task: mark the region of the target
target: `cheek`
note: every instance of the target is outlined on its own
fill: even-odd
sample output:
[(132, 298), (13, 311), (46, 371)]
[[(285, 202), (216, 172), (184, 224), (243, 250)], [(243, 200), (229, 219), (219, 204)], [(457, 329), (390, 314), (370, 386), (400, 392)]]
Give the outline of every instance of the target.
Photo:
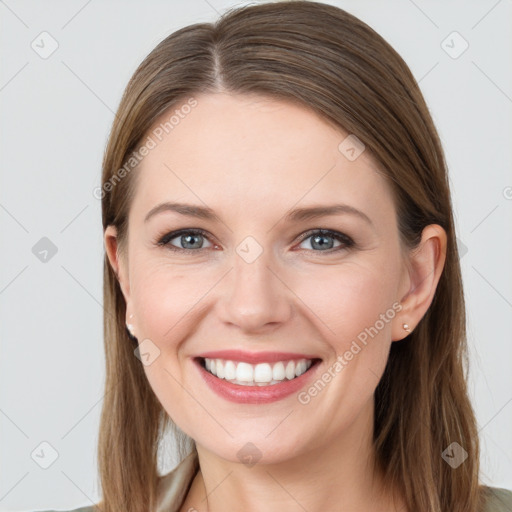
[(151, 340), (150, 346), (158, 355), (150, 364), (143, 366), (147, 379), (156, 396), (172, 420), (183, 428), (186, 433), (193, 437), (198, 434), (189, 428), (197, 423), (197, 418), (204, 414), (199, 404), (190, 397), (191, 388), (186, 381), (189, 362), (181, 349), (187, 346), (186, 341), (191, 336), (198, 322), (198, 314), (201, 310), (201, 300), (216, 282), (211, 271), (202, 274), (160, 262), (140, 261), (137, 267), (134, 261), (131, 285), (133, 306), (137, 316), (137, 328), (139, 342), (147, 343), (147, 339)]
[[(390, 323), (383, 321), (380, 314), (388, 320), (397, 312), (392, 307), (395, 298), (397, 274), (387, 258), (369, 258), (337, 265), (319, 265), (309, 272), (294, 269), (281, 274), (283, 281), (282, 300), (292, 301), (296, 317), (286, 329), (296, 330), (298, 337), (306, 332), (312, 339), (310, 346), (328, 359), (328, 366), (332, 366), (339, 356), (343, 356), (346, 366), (317, 397), (311, 399), (310, 406), (295, 404), (303, 414), (303, 424), (313, 425), (329, 417), (329, 427), (324, 426), (326, 435), (340, 430), (355, 418), (372, 393), (385, 366), (390, 343)], [(184, 383), (187, 390), (187, 366), (183, 363), (190, 348), (186, 342), (194, 337), (194, 332), (208, 321), (208, 316), (218, 297), (216, 287), (226, 270), (210, 267), (185, 268), (159, 261), (134, 262), (131, 280), (132, 298), (137, 315), (138, 329), (142, 337), (151, 339), (159, 348), (161, 356), (151, 365), (144, 368), (150, 385), (171, 418), (191, 437), (200, 439), (206, 433), (202, 431), (210, 421), (198, 404), (179, 383)]]
[[(140, 263), (139, 270), (134, 272), (132, 292), (132, 297), (134, 308), (137, 313), (137, 322), (138, 332), (160, 344), (166, 339), (172, 344), (176, 343), (180, 338), (179, 334), (192, 316), (197, 315), (197, 311), (201, 306), (201, 300), (207, 292), (215, 283), (211, 272), (202, 275), (189, 269), (184, 271), (177, 266), (149, 262), (145, 264)], [(164, 350), (169, 347), (160, 347)]]
[[(398, 274), (387, 258), (368, 258), (337, 265), (320, 265), (311, 272), (285, 272), (283, 278), (293, 293), (283, 289), (283, 300), (293, 301), (298, 315), (308, 319), (315, 329), (328, 344), (338, 354), (348, 350), (353, 340), (357, 339), (362, 342), (377, 336), (387, 336), (391, 326), (390, 320), (397, 313), (393, 306), (396, 296)], [(215, 296), (215, 286), (223, 274), (210, 267), (185, 268), (157, 260), (134, 261), (131, 283), (133, 305), (137, 314), (137, 329), (139, 334), (154, 341), (163, 351), (172, 351), (190, 335), (193, 324), (199, 322), (202, 314), (200, 310), (213, 306), (207, 295)]]
[(299, 395), (299, 403), (304, 406), (305, 422), (319, 421), (313, 418), (330, 418), (323, 434), (336, 436), (354, 420), (371, 398), (386, 366), (391, 342), (391, 326), (401, 307), (396, 300), (397, 272), (388, 265), (374, 265), (352, 264), (340, 267), (327, 278), (317, 280), (317, 286), (305, 285), (300, 289), (300, 297), (308, 297), (307, 304), (318, 318), (315, 325), (321, 333), (319, 338), (323, 341), (330, 356), (318, 380)]
[(314, 279), (297, 278), (293, 285), (297, 295), (314, 315), (307, 315), (314, 321), (331, 347), (338, 355), (349, 349), (352, 341), (357, 339), (364, 344), (365, 339), (372, 339), (378, 336), (382, 339), (388, 337), (391, 327), (391, 321), (396, 315), (396, 303), (397, 273), (388, 265), (382, 265), (372, 262), (372, 264), (352, 263), (322, 269), (317, 272)]

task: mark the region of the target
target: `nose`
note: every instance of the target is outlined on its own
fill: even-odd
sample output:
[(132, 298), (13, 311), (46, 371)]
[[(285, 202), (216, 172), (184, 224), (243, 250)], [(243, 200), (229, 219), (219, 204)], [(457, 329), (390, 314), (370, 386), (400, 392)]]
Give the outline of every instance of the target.
[(264, 251), (255, 261), (249, 263), (234, 252), (233, 267), (223, 281), (220, 313), (222, 321), (235, 326), (246, 333), (263, 333), (276, 328), (290, 318), (293, 310), (292, 301), (293, 294), (286, 285), (283, 278), (271, 266), (270, 257), (269, 259)]

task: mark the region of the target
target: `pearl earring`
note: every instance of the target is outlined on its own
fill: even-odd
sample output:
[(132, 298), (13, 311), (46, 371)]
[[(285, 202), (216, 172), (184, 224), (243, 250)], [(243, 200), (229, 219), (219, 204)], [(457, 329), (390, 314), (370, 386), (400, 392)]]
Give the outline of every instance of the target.
[[(131, 335), (134, 336), (134, 329), (133, 324), (129, 323), (127, 323), (126, 326)], [(133, 314), (132, 313), (129, 317), (130, 319), (133, 318)]]
[(411, 331), (408, 324), (404, 323), (403, 325), (403, 329), (408, 332), (412, 332)]

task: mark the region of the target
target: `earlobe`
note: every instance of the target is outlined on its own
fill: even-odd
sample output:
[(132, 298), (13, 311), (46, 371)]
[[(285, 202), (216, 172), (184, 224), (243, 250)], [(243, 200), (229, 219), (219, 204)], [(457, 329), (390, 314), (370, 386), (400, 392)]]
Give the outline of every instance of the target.
[[(394, 341), (400, 340), (411, 333), (426, 313), (431, 304), (444, 267), (446, 257), (447, 239), (446, 233), (442, 227), (435, 223), (424, 228), (420, 244), (409, 253), (407, 264), (409, 290), (405, 294), (401, 301), (402, 307), (393, 336)], [(407, 325), (407, 329), (403, 328), (403, 324)]]

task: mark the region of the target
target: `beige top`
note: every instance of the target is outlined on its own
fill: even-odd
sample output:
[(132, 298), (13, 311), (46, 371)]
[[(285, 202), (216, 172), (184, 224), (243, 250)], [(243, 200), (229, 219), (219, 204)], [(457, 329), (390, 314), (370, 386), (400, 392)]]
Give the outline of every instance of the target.
[(156, 512), (179, 512), (180, 509), (185, 499), (191, 484), (199, 468), (197, 453), (194, 449), (187, 457), (186, 456), (176, 468), (160, 478), (158, 490), (158, 504)]
[[(186, 457), (178, 466), (168, 473), (162, 476), (159, 482), (158, 493), (158, 503), (157, 512), (179, 512), (183, 504), (193, 479), (198, 471), (199, 466), (197, 456), (197, 452), (194, 451)], [(486, 487), (488, 494), (488, 499), (485, 507), (482, 512), (512, 512), (512, 491), (502, 488)], [(95, 512), (92, 506), (69, 510), (68, 512)], [(58, 512), (56, 511), (45, 511), (48, 512)]]

